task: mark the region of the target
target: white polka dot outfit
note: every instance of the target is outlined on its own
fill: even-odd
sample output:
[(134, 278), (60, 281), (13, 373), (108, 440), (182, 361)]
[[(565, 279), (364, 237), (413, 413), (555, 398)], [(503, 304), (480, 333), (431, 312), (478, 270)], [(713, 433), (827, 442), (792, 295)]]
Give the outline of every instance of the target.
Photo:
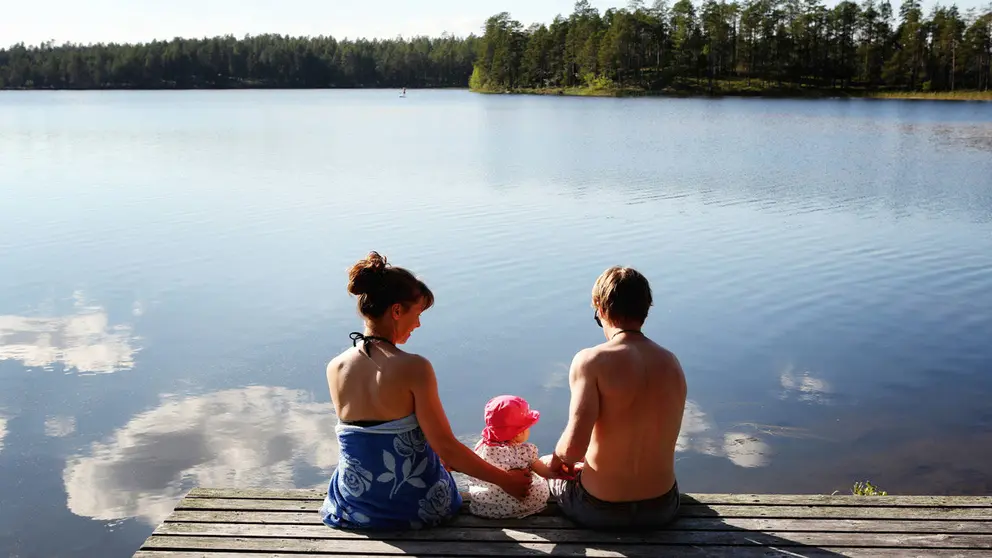
[[(517, 500), (495, 485), (475, 480), (469, 490), (471, 500), (469, 508), (472, 514), (483, 517), (500, 519), (525, 517), (541, 511), (546, 507), (550, 492), (547, 481), (535, 473), (532, 478), (532, 486), (524, 502)], [(525, 443), (497, 446), (483, 445), (475, 452), (490, 464), (504, 470), (527, 468), (538, 458), (538, 449), (534, 444)]]

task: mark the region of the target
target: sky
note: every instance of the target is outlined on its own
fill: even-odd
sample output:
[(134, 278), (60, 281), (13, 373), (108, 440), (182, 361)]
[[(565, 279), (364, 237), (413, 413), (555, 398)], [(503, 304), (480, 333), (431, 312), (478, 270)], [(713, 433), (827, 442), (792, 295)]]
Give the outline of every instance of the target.
[[(558, 14), (570, 14), (575, 0), (85, 0), (10, 0), (0, 13), (0, 46), (8, 46), (19, 42), (34, 45), (51, 39), (57, 43), (142, 42), (157, 39), (170, 39), (177, 36), (189, 38), (231, 34), (238, 37), (248, 34), (275, 33), (299, 36), (331, 35), (337, 38), (383, 38), (420, 35), (437, 36), (446, 31), (461, 36), (479, 32), (486, 18), (505, 10), (526, 26), (534, 22), (548, 23)], [(627, 0), (591, 0), (591, 4), (602, 11), (627, 4)], [(961, 9), (986, 4), (986, 0), (957, 0)], [(837, 0), (826, 0), (831, 6)]]
[[(558, 13), (570, 14), (575, 0), (85, 0), (12, 0), (0, 13), (0, 46), (18, 43), (37, 44), (44, 41), (88, 43), (99, 42), (134, 42), (182, 37), (276, 33), (298, 36), (332, 35), (337, 38), (375, 37), (380, 38), (419, 35), (439, 36), (443, 31), (462, 36), (474, 32), (479, 34), (486, 18), (505, 10), (526, 25), (535, 21), (548, 22)], [(591, 0), (593, 5), (602, 10), (619, 5), (626, 5), (627, 0)]]

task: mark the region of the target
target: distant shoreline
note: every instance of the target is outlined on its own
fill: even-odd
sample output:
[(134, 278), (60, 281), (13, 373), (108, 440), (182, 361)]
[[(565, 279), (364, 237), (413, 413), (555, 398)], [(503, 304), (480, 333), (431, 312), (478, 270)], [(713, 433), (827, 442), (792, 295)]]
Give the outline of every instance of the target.
[(691, 88), (670, 88), (659, 90), (647, 90), (636, 88), (616, 88), (566, 87), (564, 88), (520, 88), (509, 90), (469, 89), (473, 92), (481, 94), (500, 94), (587, 97), (609, 97), (613, 98), (632, 97), (714, 98), (731, 97), (777, 99), (837, 99), (841, 98), (860, 99), (953, 101), (969, 101), (988, 102), (992, 101), (992, 91), (955, 91), (925, 92), (885, 91), (873, 91), (850, 89), (808, 87), (804, 88), (792, 87), (753, 89), (723, 88), (718, 87), (711, 90), (707, 87)]
[[(343, 86), (339, 87), (310, 87), (266, 85), (221, 86), (209, 85), (193, 85), (191, 86), (135, 87), (124, 87), (120, 86), (108, 87), (76, 87), (72, 88), (60, 87), (0, 87), (0, 93), (13, 91), (26, 92), (99, 92), (128, 91), (136, 92), (145, 91), (269, 91), (285, 90), (284, 91), (401, 91), (404, 87), (384, 86), (356, 87)], [(469, 86), (438, 86), (434, 87), (407, 87), (407, 91), (430, 90), (469, 90)]]
[[(467, 86), (440, 86), (436, 87), (408, 87), (407, 91), (430, 90), (466, 90), (474, 93), (488, 95), (521, 95), (613, 98), (640, 97), (697, 98), (722, 98), (727, 97), (777, 99), (864, 99), (992, 102), (992, 91), (976, 91), (972, 90), (931, 92), (875, 91), (807, 87), (803, 88), (790, 87), (759, 89), (714, 88), (711, 92), (707, 87), (691, 88), (671, 88), (660, 90), (647, 90), (635, 88), (614, 88), (608, 89), (587, 87), (521, 88), (504, 90), (474, 89)], [(126, 91), (134, 92), (191, 91), (390, 91), (402, 89), (395, 87), (300, 87), (259, 84), (228, 86), (206, 86), (202, 85), (162, 87), (101, 87), (79, 88), (25, 87), (2, 87), (0, 92), (103, 92)]]

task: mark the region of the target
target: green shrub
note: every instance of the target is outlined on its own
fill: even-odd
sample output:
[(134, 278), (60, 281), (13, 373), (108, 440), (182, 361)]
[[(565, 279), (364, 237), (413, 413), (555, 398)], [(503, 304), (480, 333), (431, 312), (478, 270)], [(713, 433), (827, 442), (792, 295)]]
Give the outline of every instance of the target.
[(481, 90), (485, 88), (485, 82), (481, 71), (478, 65), (475, 65), (472, 73), (470, 78), (469, 85), (470, 89), (477, 90)]
[(856, 482), (852, 489), (852, 494), (862, 496), (886, 496), (888, 492), (880, 490), (869, 481), (864, 481), (862, 482)]
[(616, 84), (613, 80), (606, 76), (589, 73), (582, 76), (587, 88), (594, 90), (612, 90), (616, 88)]

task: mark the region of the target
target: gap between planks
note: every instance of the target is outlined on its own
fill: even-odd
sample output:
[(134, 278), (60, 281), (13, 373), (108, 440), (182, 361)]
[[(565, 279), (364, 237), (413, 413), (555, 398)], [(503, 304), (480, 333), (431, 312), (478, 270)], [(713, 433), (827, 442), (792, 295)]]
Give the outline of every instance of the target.
[[(783, 549), (755, 547), (725, 547), (713, 546), (704, 548), (694, 547), (670, 547), (665, 549), (665, 556), (669, 558), (834, 558), (838, 557), (861, 558), (976, 558), (988, 556), (988, 552), (981, 550), (953, 550), (929, 549), (924, 553), (918, 553), (901, 549), (852, 549), (832, 548), (792, 549), (788, 551)], [(133, 558), (298, 558), (302, 555), (297, 553), (268, 553), (209, 551), (143, 551), (136, 552)], [(591, 548), (586, 550), (586, 556), (617, 557), (617, 553)], [(435, 552), (407, 555), (422, 558), (450, 558), (453, 554)], [(355, 556), (346, 554), (308, 553), (302, 556), (313, 558), (339, 558), (343, 556)], [(541, 555), (544, 553), (535, 552), (531, 555)]]

